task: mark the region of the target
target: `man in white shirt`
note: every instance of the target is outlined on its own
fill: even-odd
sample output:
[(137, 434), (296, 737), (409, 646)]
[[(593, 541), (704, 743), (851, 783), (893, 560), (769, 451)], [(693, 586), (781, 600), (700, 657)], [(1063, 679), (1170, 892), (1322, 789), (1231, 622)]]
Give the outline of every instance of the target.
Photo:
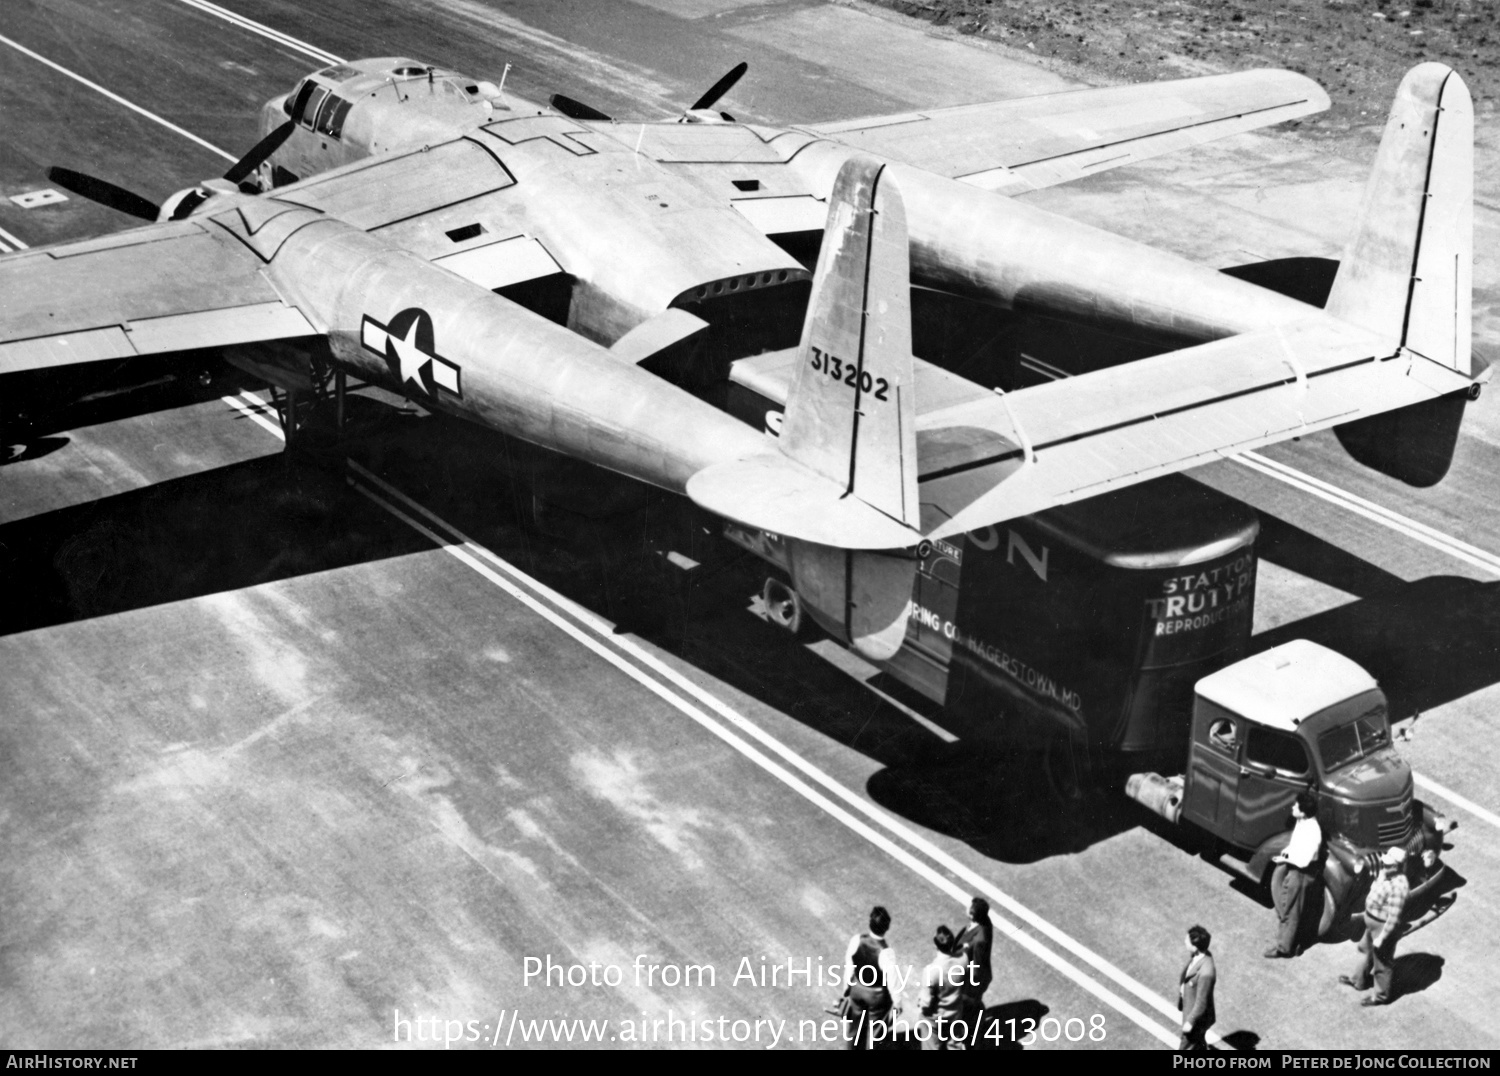
[(1311, 791), (1304, 791), (1298, 795), (1292, 807), (1293, 831), (1287, 847), (1272, 860), (1285, 867), (1273, 873), (1273, 898), (1277, 909), (1279, 929), (1276, 944), (1262, 953), (1265, 958), (1289, 958), (1298, 954), (1302, 915), (1307, 905), (1307, 894), (1316, 881), (1321, 868), (1322, 842), (1321, 828), (1316, 818), (1317, 800)]

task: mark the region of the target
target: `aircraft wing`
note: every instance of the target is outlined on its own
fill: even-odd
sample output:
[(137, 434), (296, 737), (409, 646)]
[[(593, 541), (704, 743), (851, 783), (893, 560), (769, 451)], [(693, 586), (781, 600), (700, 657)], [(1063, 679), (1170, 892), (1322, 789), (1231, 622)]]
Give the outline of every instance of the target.
[(917, 438), (924, 534), (943, 537), (1092, 496), (1145, 479), (1209, 462), (1235, 453), (1471, 388), (1470, 377), (1399, 347), (1389, 340), (1327, 316), (1278, 329), (1246, 334), (1054, 382), (919, 413)]
[(1313, 79), (1285, 70), (1262, 69), (1218, 76), (1073, 91), (988, 103), (831, 123), (804, 128), (864, 151), (1009, 195), (1047, 187), (1194, 145), (1328, 109), (1329, 97)]
[(261, 271), (262, 259), (226, 230), (206, 221), (193, 220), (149, 225), (97, 239), (36, 249), (0, 258), (0, 374), (134, 356), (316, 334), (316, 330), (294, 306), (286, 304)]

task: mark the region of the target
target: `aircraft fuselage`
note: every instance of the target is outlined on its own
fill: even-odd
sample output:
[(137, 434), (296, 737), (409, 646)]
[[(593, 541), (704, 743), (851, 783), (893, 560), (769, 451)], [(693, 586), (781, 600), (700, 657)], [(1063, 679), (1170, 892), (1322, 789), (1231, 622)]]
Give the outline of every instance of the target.
[[(463, 137), (485, 147), (514, 181), (505, 188), (421, 217), (381, 224), (393, 239), (433, 257), (518, 238), (534, 242), (547, 256), (495, 272), (503, 286), (555, 272), (568, 278), (568, 327), (606, 346), (671, 307), (686, 308), (712, 324), (733, 319), (745, 292), (782, 288), (787, 294), (751, 310), (781, 325), (740, 345), (740, 354), (795, 344), (809, 275), (776, 239), (821, 231), (834, 176), (855, 150), (812, 132), (733, 123), (623, 122), (570, 119), (461, 75), (398, 58), (353, 62), (310, 75), (292, 94), (268, 103), (262, 123), (268, 131), (292, 116), (299, 129), (261, 170), (267, 187), (298, 176), (315, 189), (319, 176), (370, 157), (421, 150)], [(1295, 321), (1312, 312), (1304, 304), (1173, 255), (942, 176), (897, 164), (908, 206), (913, 284), (988, 303), (1140, 334), (1180, 347)]]

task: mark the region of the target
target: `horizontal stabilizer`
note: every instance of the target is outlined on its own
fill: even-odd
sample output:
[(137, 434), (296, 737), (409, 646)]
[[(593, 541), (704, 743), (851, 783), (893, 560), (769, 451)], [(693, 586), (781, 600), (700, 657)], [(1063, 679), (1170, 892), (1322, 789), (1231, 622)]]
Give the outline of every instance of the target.
[(930, 442), (945, 446), (936, 469), (924, 451), (921, 480), (924, 532), (930, 537), (944, 537), (1083, 498), (1281, 440), (1468, 389), (1472, 380), (1444, 365), (1401, 351), (1395, 342), (1325, 316), (1290, 326), (1239, 336), (922, 415), (919, 425), (919, 448)]
[(701, 507), (733, 521), (790, 538), (846, 549), (893, 549), (915, 546), (923, 536), (855, 497), (846, 496), (841, 485), (790, 460), (778, 453), (710, 466), (690, 477), (686, 487), (687, 495)]

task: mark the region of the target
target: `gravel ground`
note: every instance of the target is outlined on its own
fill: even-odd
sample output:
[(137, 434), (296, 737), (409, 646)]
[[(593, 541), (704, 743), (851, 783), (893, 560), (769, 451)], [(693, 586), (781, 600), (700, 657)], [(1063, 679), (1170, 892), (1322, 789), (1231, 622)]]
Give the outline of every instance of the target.
[(1500, 94), (1500, 6), (1492, 0), (1294, 0), (1268, 3), (1240, 0), (1158, 2), (1060, 3), (1044, 0), (875, 0), (875, 4), (923, 19), (948, 30), (1027, 52), (1049, 67), (1093, 83), (1148, 81), (1264, 66), (1290, 69), (1310, 75), (1326, 88), (1333, 102), (1330, 111), (1300, 122), (1303, 133), (1340, 140), (1377, 138), (1399, 79), (1412, 65), (1429, 60), (1443, 61), (1463, 75), (1473, 95), (1480, 125), (1490, 126)]

